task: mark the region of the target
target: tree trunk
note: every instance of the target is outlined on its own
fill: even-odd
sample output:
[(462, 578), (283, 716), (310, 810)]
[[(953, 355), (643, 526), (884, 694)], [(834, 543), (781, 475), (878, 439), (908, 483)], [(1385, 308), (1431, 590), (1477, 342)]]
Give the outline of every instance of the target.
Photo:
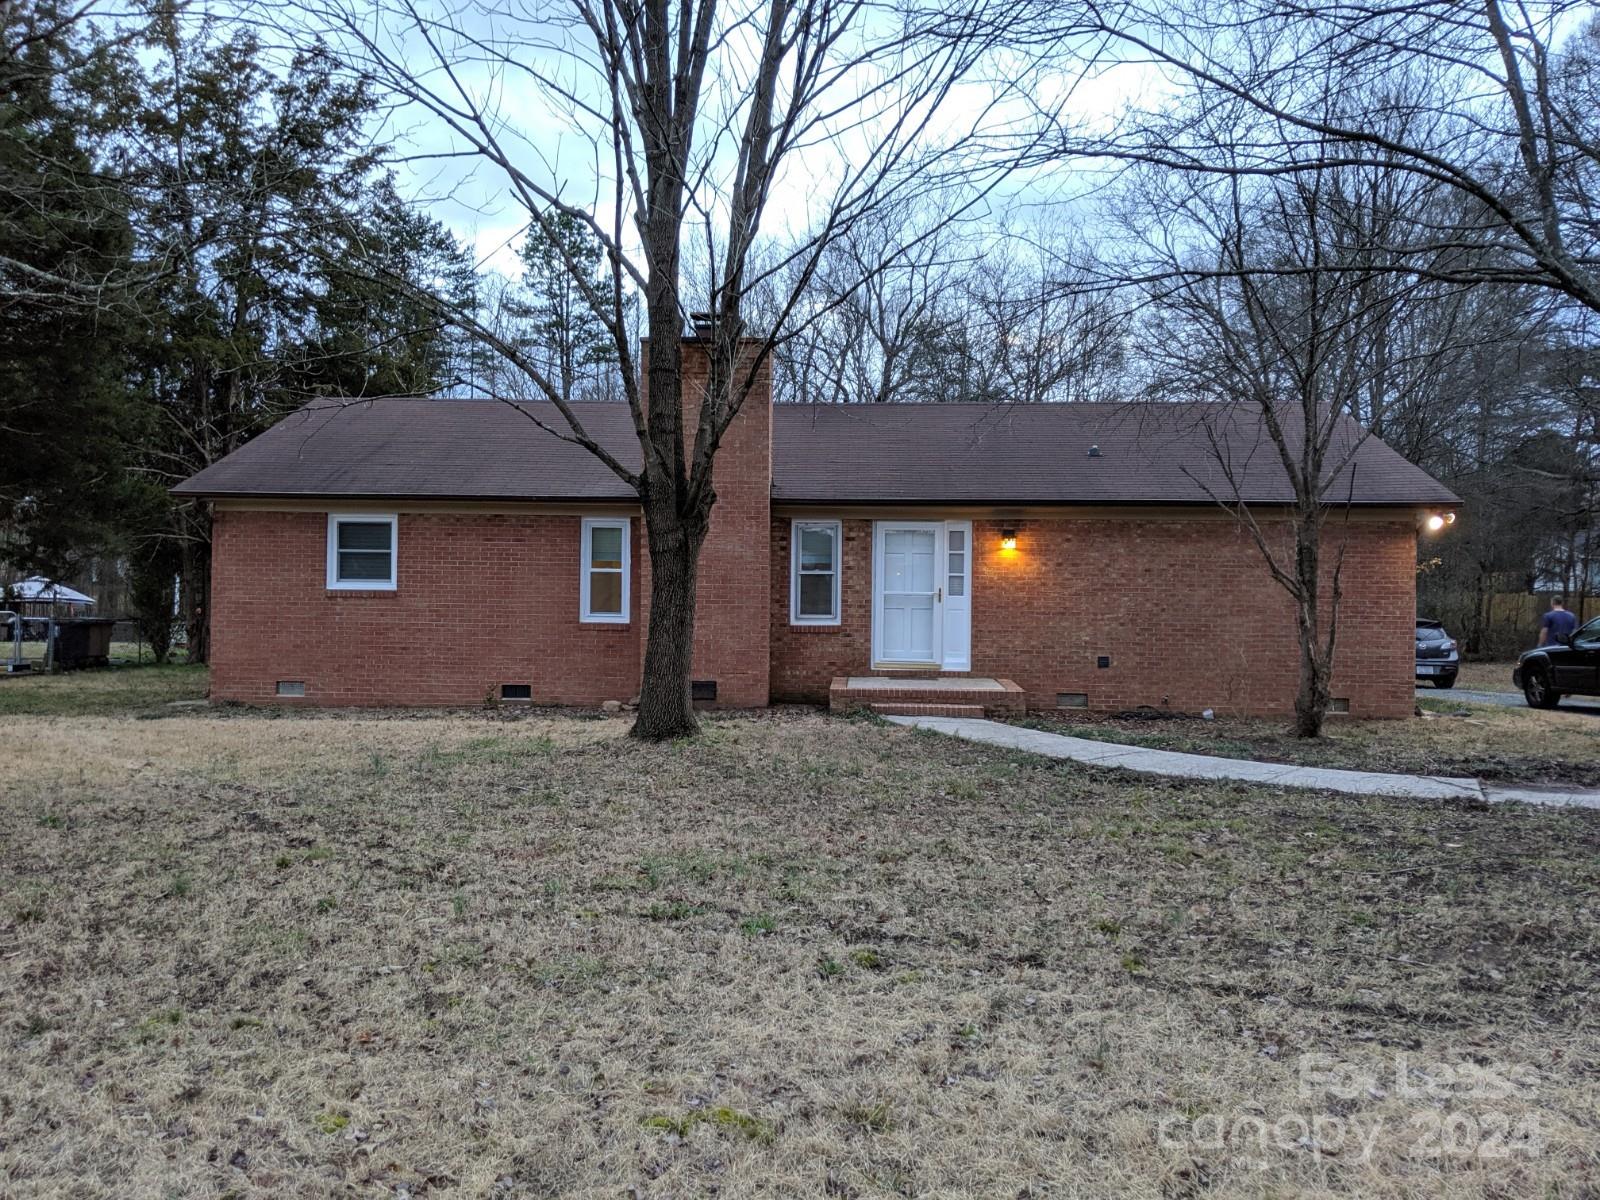
[(209, 512), (197, 511), (186, 523), (193, 527), (182, 543), (181, 610), (186, 632), (188, 663), (209, 663), (211, 568), (211, 533)]
[(638, 712), (631, 736), (655, 742), (697, 734), (698, 724), (692, 704), (690, 678), (692, 664), (698, 560), (705, 536), (705, 523), (685, 519), (668, 505), (646, 506), (645, 514), (651, 561), (651, 603)]
[(1314, 633), (1309, 639), (1302, 632), (1300, 652), (1300, 681), (1295, 703), (1295, 735), (1300, 738), (1317, 738), (1322, 735), (1330, 694), (1330, 671), (1320, 652)]
[(1297, 619), (1300, 659), (1299, 686), (1295, 702), (1294, 734), (1301, 739), (1321, 737), (1330, 697), (1330, 665), (1323, 652), (1320, 634), (1320, 521), (1313, 517), (1300, 516), (1295, 528), (1296, 548), (1295, 558)]

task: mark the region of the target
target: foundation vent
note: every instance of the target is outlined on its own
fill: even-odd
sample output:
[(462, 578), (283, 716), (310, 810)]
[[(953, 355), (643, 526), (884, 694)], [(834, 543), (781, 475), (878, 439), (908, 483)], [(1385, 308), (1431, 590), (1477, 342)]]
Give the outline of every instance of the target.
[(1067, 692), (1057, 693), (1056, 702), (1058, 708), (1088, 708), (1089, 700), (1087, 693)]
[(697, 680), (691, 682), (691, 701), (715, 701), (717, 697), (717, 682), (713, 680)]
[(280, 697), (304, 697), (306, 693), (306, 686), (304, 681), (279, 680), (276, 685), (276, 694)]
[(501, 685), (500, 692), (500, 699), (507, 701), (531, 701), (531, 685), (524, 683), (506, 683)]
[(1334, 697), (1329, 700), (1328, 711), (1331, 713), (1340, 713), (1347, 714), (1350, 710), (1350, 702), (1348, 698)]

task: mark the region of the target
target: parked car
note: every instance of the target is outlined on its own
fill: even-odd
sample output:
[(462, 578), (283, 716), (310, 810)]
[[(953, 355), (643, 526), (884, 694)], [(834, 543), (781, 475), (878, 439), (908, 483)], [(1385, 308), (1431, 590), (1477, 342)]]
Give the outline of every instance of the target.
[(1600, 617), (1577, 629), (1564, 643), (1550, 644), (1526, 651), (1520, 656), (1512, 677), (1515, 684), (1520, 687), (1530, 707), (1547, 709), (1556, 707), (1563, 695), (1600, 695)]
[(1460, 662), (1458, 644), (1447, 633), (1440, 621), (1418, 617), (1416, 622), (1415, 679), (1429, 680), (1438, 688), (1452, 688), (1458, 677)]

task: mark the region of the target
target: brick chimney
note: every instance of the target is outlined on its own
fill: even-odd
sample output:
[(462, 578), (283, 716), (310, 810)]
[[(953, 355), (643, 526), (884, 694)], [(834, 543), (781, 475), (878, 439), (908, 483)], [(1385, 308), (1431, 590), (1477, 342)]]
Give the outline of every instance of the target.
[[(716, 500), (699, 565), (692, 679), (700, 693), (715, 684), (715, 707), (764, 707), (769, 701), (770, 644), (772, 425), (771, 358), (761, 366), (750, 393), (716, 451), (713, 479)], [(691, 451), (709, 373), (709, 340), (691, 335), (682, 340), (684, 438)], [(650, 583), (648, 542), (641, 530), (641, 662), (648, 630)], [(759, 339), (746, 339), (741, 346), (742, 363), (734, 377), (741, 380), (760, 345)], [(648, 405), (647, 377), (641, 384), (643, 402)]]

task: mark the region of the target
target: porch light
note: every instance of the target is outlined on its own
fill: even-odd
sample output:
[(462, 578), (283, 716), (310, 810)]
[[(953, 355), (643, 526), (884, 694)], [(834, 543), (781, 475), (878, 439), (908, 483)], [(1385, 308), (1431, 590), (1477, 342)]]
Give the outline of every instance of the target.
[(1441, 513), (1436, 512), (1429, 515), (1426, 520), (1426, 526), (1429, 531), (1436, 533), (1455, 523), (1456, 519), (1455, 511)]
[(1017, 536), (1015, 528), (1004, 528), (1001, 533), (1001, 548), (1008, 551), (1017, 549)]

